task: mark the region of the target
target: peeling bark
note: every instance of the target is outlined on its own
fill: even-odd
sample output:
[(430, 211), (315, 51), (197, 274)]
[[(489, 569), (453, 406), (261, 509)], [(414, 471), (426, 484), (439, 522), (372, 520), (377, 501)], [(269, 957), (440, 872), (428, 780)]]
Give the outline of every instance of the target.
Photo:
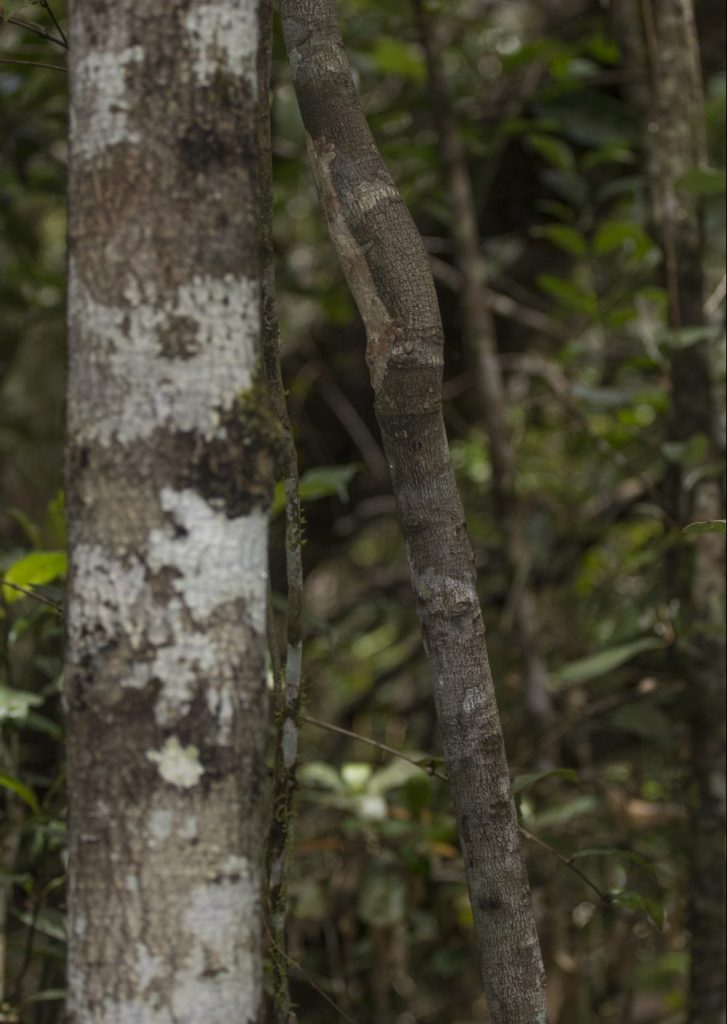
[(547, 1018), (544, 977), (492, 679), (487, 658), (484, 626), (476, 590), (474, 562), (450, 461), (441, 408), (443, 332), (428, 260), (418, 233), (379, 154), (365, 120), (348, 65), (333, 0), (281, 0), (281, 10), (287, 50), (306, 133), (311, 164), (329, 232), (367, 329), (367, 358), (375, 394), (375, 406), (390, 469), (409, 560), (420, 622), (433, 677), (434, 693), (463, 852), (480, 951), (482, 973), (493, 1024), (543, 1024)]
[(71, 116), (67, 484), (70, 564), (64, 694), (68, 719), (70, 830), (68, 1013), (71, 1024), (254, 1024), (261, 1000), (260, 917), (262, 839), (261, 796), (266, 709), (264, 670), (267, 518), (277, 431), (261, 380), (255, 161), (257, 3), (253, 0), (154, 3), (149, 0), (74, 0), (70, 28)]

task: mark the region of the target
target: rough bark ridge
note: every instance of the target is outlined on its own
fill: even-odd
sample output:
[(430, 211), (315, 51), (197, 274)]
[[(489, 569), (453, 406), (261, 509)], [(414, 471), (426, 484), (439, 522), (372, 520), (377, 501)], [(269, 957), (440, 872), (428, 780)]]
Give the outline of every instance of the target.
[[(725, 783), (725, 693), (724, 580), (725, 538), (709, 534), (696, 537), (691, 552), (680, 553), (671, 565), (670, 584), (682, 599), (682, 666), (687, 682), (692, 734), (692, 757), (696, 797), (690, 836), (691, 870), (691, 966), (689, 1024), (725, 1024), (727, 997), (725, 982)], [(699, 52), (692, 0), (620, 0), (617, 10), (626, 52), (636, 69), (650, 68), (650, 93), (641, 86), (633, 95), (644, 103), (642, 113), (648, 125), (647, 140), (653, 221), (663, 249), (669, 325), (674, 331), (705, 325), (701, 220), (698, 200), (677, 185), (682, 175), (705, 162), (704, 111)], [(670, 511), (677, 523), (723, 518), (723, 484), (713, 396), (709, 340), (687, 347), (673, 346), (671, 359), (672, 397), (670, 440), (685, 443), (700, 435), (706, 446), (705, 463), (697, 473), (675, 466), (668, 481)]]
[(276, 423), (267, 410), (261, 362), (255, 164), (257, 0), (75, 0), (71, 7), (71, 137), (67, 482), (71, 565), (65, 686), (69, 732), (70, 854), (68, 1015), (72, 1024), (247, 1024), (257, 1022), (261, 994), (260, 907), (262, 828), (260, 805), (266, 713), (264, 680), (267, 524)]
[(547, 1019), (544, 977), (494, 691), (486, 652), (484, 627), (475, 586), (474, 562), (450, 460), (441, 410), (443, 331), (427, 257), (415, 227), (377, 150), (362, 111), (345, 54), (333, 0), (281, 0), (286, 45), (308, 141), (310, 159), (328, 228), (367, 329), (367, 357), (375, 394), (376, 411), (389, 463), (408, 555), (424, 641), (432, 671), (436, 705), (457, 818), (480, 949), (482, 973), (493, 1024), (543, 1024)]

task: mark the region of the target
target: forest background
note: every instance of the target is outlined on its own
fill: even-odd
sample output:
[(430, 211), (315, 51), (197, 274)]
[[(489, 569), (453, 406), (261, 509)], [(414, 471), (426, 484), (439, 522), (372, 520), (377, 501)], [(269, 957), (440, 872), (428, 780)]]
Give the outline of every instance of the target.
[[(708, 158), (680, 176), (679, 192), (700, 209), (704, 323), (673, 326), (663, 248), (650, 197), (649, 66), (630, 51), (628, 32), (611, 6), (595, 0), (427, 3), (426, 39), (416, 5), (350, 0), (340, 4), (341, 23), (369, 124), (425, 240), (439, 292), (446, 333), (445, 418), (476, 557), (489, 648), (521, 818), (554, 1023), (678, 1024), (688, 1019), (691, 818), (698, 811), (691, 701), (682, 662), (691, 645), (682, 578), (699, 536), (669, 506), (669, 480), (675, 466), (688, 489), (714, 472), (714, 439), (723, 445), (724, 427), (677, 437), (671, 413), (675, 366), (694, 353), (709, 364), (715, 408), (724, 409), (724, 317), (725, 15), (721, 4), (697, 3)], [(275, 240), (285, 384), (297, 444), (305, 515), (304, 727), (288, 923), (292, 994), (302, 1021), (469, 1024), (485, 1016), (467, 894), (404, 553), (371, 400), (361, 324), (327, 238), (306, 158), (304, 134), (280, 39), (276, 39), (274, 69)], [(2, 830), (0, 837), (0, 1019), (50, 1024), (62, 1017), (65, 817), (63, 727), (59, 695), (64, 570), (63, 461), (66, 136), (67, 103), (63, 48), (48, 40), (58, 29), (44, 4), (4, 3), (0, 53), (0, 570), (14, 587), (35, 588), (35, 599), (2, 587), (0, 691)], [(471, 181), (516, 468), (513, 492), (524, 536), (513, 576), (512, 538), (503, 515), (467, 319), (444, 122), (464, 145), (464, 170)], [(284, 496), (277, 492), (270, 550), (276, 627), (285, 619)], [(532, 601), (537, 634), (526, 651), (518, 619), (524, 592)], [(547, 670), (532, 700), (532, 650)], [(427, 42), (442, 73), (434, 92)]]

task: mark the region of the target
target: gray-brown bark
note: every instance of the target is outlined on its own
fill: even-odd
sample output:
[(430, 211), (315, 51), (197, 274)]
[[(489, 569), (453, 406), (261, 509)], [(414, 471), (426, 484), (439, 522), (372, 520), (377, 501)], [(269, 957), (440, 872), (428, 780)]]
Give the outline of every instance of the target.
[(475, 585), (475, 570), (463, 512), (451, 466), (441, 410), (443, 331), (427, 257), (415, 227), (379, 154), (365, 120), (348, 65), (332, 0), (281, 0), (281, 10), (287, 50), (306, 133), (310, 159), (329, 231), (367, 329), (367, 358), (375, 394), (375, 407), (389, 464), (412, 575), (418, 612), (433, 677), (434, 693), (480, 947), (481, 968), (492, 1019), (495, 1024), (543, 1024), (547, 1018), (544, 977), (492, 679), (487, 657), (484, 626)]
[(68, 646), (64, 687), (69, 735), (70, 847), (68, 1014), (72, 1024), (250, 1024), (257, 1021), (261, 994), (260, 891), (262, 848), (261, 792), (266, 711), (264, 680), (267, 510), (272, 479), (274, 420), (266, 411), (261, 361), (255, 166), (257, 0), (74, 0), (70, 26), (71, 118), (67, 489), (71, 569), (68, 599)]
[[(671, 562), (670, 584), (683, 600), (681, 659), (687, 682), (696, 799), (690, 833), (691, 871), (691, 966), (689, 1024), (724, 1024), (727, 1007), (725, 983), (725, 785), (725, 728), (724, 537), (708, 534), (695, 538), (692, 549)], [(650, 72), (650, 101), (643, 110), (648, 142), (649, 175), (654, 224), (663, 251), (669, 327), (674, 331), (705, 326), (701, 221), (698, 201), (678, 184), (684, 174), (705, 162), (705, 150), (701, 71), (692, 0), (619, 0), (617, 11), (627, 54), (637, 70), (645, 63)], [(672, 400), (670, 440), (684, 444), (699, 435), (706, 444), (705, 464), (696, 472), (674, 467), (668, 481), (670, 513), (678, 523), (722, 518), (723, 496), (710, 364), (710, 343), (706, 338), (689, 347), (673, 346), (671, 357)], [(633, 95), (637, 101), (648, 95), (641, 85)]]
[(526, 537), (526, 519), (517, 493), (515, 475), (515, 451), (509, 426), (506, 392), (498, 356), (496, 330), (489, 299), (486, 270), (479, 237), (477, 212), (465, 147), (458, 131), (433, 26), (421, 0), (414, 0), (420, 35), (426, 54), (431, 94), (451, 210), (451, 232), (456, 262), (462, 276), (461, 301), (466, 349), (474, 371), (478, 396), (489, 439), (496, 510), (504, 534), (507, 559), (514, 590), (514, 618), (523, 666), (525, 704), (533, 729), (542, 737), (552, 723), (553, 707), (547, 684), (547, 667), (539, 639), (537, 601), (528, 580), (532, 559)]
[[(287, 594), (286, 655), (284, 673), (277, 664), (276, 744), (273, 779), (272, 812), (266, 851), (271, 964), (273, 979), (271, 1024), (296, 1024), (290, 996), (286, 930), (288, 903), (289, 853), (293, 838), (297, 781), (300, 707), (301, 700), (303, 581), (301, 510), (297, 453), (288, 412), (280, 358), (280, 342), (276, 300), (275, 261), (272, 233), (273, 196), (273, 172), (270, 106), (273, 38), (273, 0), (260, 0), (260, 41), (258, 57), (259, 99), (258, 103), (259, 201), (260, 253), (262, 292), (262, 345), (266, 374), (272, 405), (281, 427), (280, 467), (277, 475), (283, 479), (286, 493), (286, 572)], [(270, 644), (276, 644), (276, 637), (270, 636)], [(273, 650), (274, 662), (281, 662)]]

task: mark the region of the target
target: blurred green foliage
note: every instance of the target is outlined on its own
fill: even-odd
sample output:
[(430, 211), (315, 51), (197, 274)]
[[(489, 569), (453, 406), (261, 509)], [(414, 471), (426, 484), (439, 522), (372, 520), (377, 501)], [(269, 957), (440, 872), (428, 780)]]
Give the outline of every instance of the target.
[[(684, 685), (675, 659), (684, 634), (677, 582), (665, 573), (670, 551), (713, 524), (674, 524), (663, 510), (662, 480), (673, 460), (698, 470), (705, 456), (699, 437), (677, 447), (668, 438), (669, 349), (710, 338), (720, 394), (724, 394), (724, 302), (713, 301), (707, 333), (667, 332), (659, 250), (651, 238), (642, 129), (604, 4), (430, 0), (446, 45), (443, 60), (472, 175), (517, 449), (517, 488), (526, 504), (544, 646), (558, 715), (548, 742), (558, 748), (558, 770), (541, 769), (521, 696), (521, 663), (512, 630), (512, 593), (490, 491), (488, 446), (465, 352), (449, 235), (451, 206), (443, 189), (424, 60), (409, 6), (381, 0), (341, 0), (341, 21), (364, 105), (378, 143), (417, 221), (432, 259), (446, 331), (446, 419), (476, 557), (490, 650), (523, 827), (547, 845), (525, 844), (549, 978), (554, 1024), (679, 1024), (685, 1020), (687, 813), (690, 803)], [(395, 509), (373, 414), (361, 327), (324, 230), (305, 156), (304, 135), (279, 37), (274, 68), (275, 225), (285, 381), (300, 455), (306, 514), (306, 714), (292, 881), (290, 931), (293, 992), (302, 1024), (341, 1019), (322, 993), (359, 1024), (469, 1024), (485, 1019), (464, 877)], [(60, 71), (12, 61), (65, 62), (61, 49), (7, 20), (0, 28), (0, 563), (3, 579), (36, 594), (0, 586), (0, 794), (4, 808), (0, 840), (0, 928), (4, 934), (0, 1019), (55, 1024), (62, 1014), (65, 807), (60, 696), (64, 555), (62, 476), (66, 142), (66, 75)], [(704, 74), (711, 168), (690, 171), (680, 185), (704, 200), (707, 293), (716, 295), (724, 273), (725, 66), (709, 58)], [(284, 525), (279, 515), (273, 522), (271, 564), (277, 624), (284, 622)], [(4, 4), (4, 13), (52, 30), (44, 5)]]

